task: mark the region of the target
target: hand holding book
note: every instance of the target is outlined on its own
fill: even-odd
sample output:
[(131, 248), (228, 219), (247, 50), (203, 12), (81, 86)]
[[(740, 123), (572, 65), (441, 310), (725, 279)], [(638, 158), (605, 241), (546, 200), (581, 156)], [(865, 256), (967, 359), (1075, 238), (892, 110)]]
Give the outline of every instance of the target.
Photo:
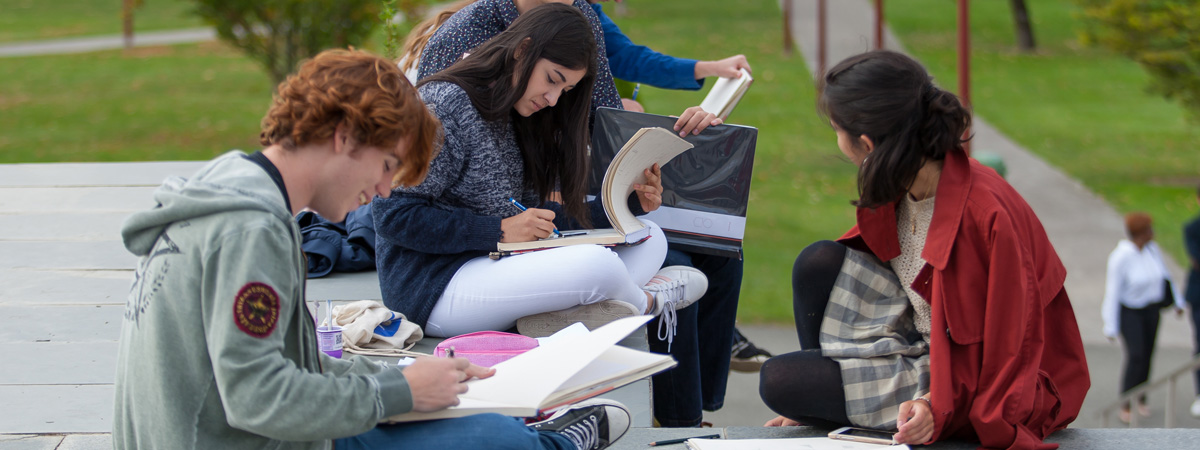
[(648, 213), (657, 210), (662, 203), (662, 199), (661, 195), (663, 191), (661, 180), (661, 170), (658, 163), (654, 163), (651, 167), (644, 170), (644, 176), (647, 178), (644, 184), (634, 182), (633, 187), (637, 193), (642, 210)]

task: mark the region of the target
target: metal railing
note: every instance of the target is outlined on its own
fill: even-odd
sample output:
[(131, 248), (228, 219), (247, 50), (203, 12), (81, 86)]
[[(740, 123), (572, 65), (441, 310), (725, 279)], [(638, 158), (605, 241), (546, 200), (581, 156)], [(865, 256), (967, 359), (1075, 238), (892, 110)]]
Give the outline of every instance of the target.
[[(1102, 426), (1108, 428), (1110, 414), (1125, 405), (1132, 406), (1133, 400), (1163, 385), (1167, 385), (1167, 394), (1165, 406), (1165, 428), (1174, 428), (1174, 421), (1176, 396), (1175, 396), (1177, 380), (1180, 376), (1189, 375), (1200, 368), (1200, 356), (1196, 356), (1188, 363), (1172, 372), (1168, 375), (1155, 381), (1143, 383), (1126, 392), (1118, 400), (1102, 409), (1098, 414), (1101, 416)], [(1129, 427), (1138, 427), (1139, 414), (1131, 408)]]

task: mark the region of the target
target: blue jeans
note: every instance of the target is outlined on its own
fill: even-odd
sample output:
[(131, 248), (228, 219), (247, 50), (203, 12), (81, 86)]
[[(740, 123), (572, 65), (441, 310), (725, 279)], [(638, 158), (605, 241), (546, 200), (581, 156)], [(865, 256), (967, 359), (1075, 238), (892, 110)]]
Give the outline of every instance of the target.
[(654, 416), (662, 427), (693, 427), (701, 425), (703, 410), (714, 411), (720, 409), (723, 405), (729, 371), (734, 326), (743, 271), (743, 261), (733, 258), (685, 252), (670, 248), (663, 266), (680, 265), (695, 267), (708, 277), (709, 287), (705, 295), (693, 305), (678, 311), (677, 333), (668, 351), (668, 341), (658, 339), (658, 318), (648, 324), (649, 346), (652, 352), (671, 354), (679, 363), (676, 367), (653, 377)]
[(334, 447), (338, 450), (399, 449), (420, 449), (441, 450), (463, 448), (568, 450), (576, 448), (567, 438), (557, 433), (535, 431), (517, 419), (496, 414), (480, 414), (461, 418), (378, 426), (368, 432), (355, 436), (334, 440)]

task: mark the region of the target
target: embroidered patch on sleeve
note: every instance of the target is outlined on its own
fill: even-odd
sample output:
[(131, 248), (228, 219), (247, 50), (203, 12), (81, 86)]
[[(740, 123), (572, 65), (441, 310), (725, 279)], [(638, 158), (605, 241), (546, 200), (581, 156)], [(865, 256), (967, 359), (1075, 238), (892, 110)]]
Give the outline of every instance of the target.
[(278, 321), (280, 309), (279, 298), (274, 289), (268, 285), (258, 282), (251, 282), (242, 287), (237, 294), (234, 304), (234, 320), (239, 329), (247, 334), (257, 338), (263, 338), (269, 336), (274, 329)]

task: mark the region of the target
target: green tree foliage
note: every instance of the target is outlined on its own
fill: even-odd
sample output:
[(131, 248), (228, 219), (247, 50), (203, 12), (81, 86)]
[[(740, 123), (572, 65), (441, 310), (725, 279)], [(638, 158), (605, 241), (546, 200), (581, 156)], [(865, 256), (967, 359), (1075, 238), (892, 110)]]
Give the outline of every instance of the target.
[(1082, 15), (1086, 27), (1081, 38), (1087, 44), (1099, 45), (1120, 53), (1139, 63), (1151, 76), (1150, 91), (1179, 102), (1189, 111), (1193, 120), (1200, 120), (1200, 0), (1076, 0), (1082, 7)]
[(361, 45), (380, 23), (376, 18), (382, 8), (378, 0), (196, 0), (195, 13), (215, 28), (220, 38), (240, 49), (263, 66), (276, 84), (296, 69), (301, 61), (327, 49)]
[(381, 5), (383, 9), (379, 17), (383, 25), (385, 37), (384, 41), (385, 49), (384, 55), (395, 60), (400, 57), (401, 45), (410, 31), (423, 20), (431, 5), (442, 2), (439, 0), (383, 0)]

